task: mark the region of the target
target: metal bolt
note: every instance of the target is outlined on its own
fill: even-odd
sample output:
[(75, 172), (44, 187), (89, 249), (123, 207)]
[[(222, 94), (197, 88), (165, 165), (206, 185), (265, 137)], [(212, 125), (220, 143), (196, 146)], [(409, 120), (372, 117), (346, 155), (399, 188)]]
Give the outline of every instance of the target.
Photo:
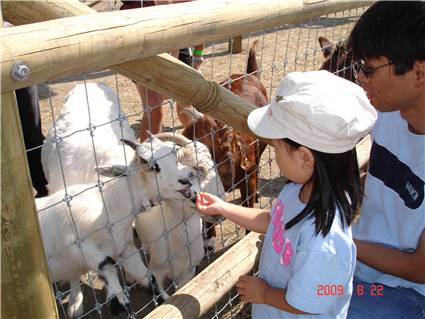
[(30, 69), (29, 68), (25, 63), (21, 61), (17, 61), (12, 68), (11, 73), (12, 78), (17, 81), (23, 81), (27, 79), (30, 73)]

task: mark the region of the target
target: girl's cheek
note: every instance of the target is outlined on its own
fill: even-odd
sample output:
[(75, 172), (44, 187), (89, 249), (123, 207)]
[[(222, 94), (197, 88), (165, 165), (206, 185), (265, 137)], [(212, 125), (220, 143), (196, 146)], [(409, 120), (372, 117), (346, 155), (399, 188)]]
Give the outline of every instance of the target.
[(278, 160), (277, 163), (277, 165), (279, 169), (280, 173), (286, 176), (285, 174), (286, 170), (284, 164), (284, 162), (282, 160)]

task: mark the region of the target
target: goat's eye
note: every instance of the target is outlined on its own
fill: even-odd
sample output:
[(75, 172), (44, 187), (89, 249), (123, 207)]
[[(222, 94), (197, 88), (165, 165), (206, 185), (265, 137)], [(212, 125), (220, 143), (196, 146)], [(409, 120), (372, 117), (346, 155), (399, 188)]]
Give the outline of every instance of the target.
[(192, 185), (190, 180), (185, 178), (186, 179), (178, 179), (178, 182), (184, 185)]
[[(192, 172), (189, 172), (188, 177), (190, 178), (194, 178), (195, 176), (196, 175)], [(196, 168), (195, 167), (195, 169), (196, 169)]]

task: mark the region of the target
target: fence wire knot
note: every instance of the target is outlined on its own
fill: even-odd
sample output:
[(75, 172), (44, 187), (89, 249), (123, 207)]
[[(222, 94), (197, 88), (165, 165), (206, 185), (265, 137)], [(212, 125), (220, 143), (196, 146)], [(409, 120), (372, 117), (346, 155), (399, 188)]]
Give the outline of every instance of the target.
[(57, 145), (61, 143), (63, 139), (63, 138), (56, 134), (56, 136), (55, 134), (52, 140), (53, 143)]
[(103, 190), (103, 186), (104, 188), (105, 183), (100, 180), (98, 180), (96, 184), (96, 185), (99, 189), (100, 192), (104, 191)]
[(82, 244), (84, 240), (82, 239), (78, 239), (74, 240), (73, 244), (77, 246), (77, 247), (81, 249), (81, 244)]
[(61, 302), (65, 294), (62, 292), (58, 290), (56, 293), (55, 298), (58, 302)]
[(98, 302), (97, 301), (94, 308), (101, 316), (102, 310), (101, 312), (102, 307), (102, 306), (103, 305)]
[(86, 129), (90, 132), (90, 136), (93, 137), (94, 135), (94, 131), (96, 130), (96, 126), (92, 124), (89, 124), (88, 128)]
[(68, 194), (65, 194), (63, 201), (66, 202), (68, 207), (72, 206), (70, 204), (70, 203), (72, 200), (73, 198), (74, 197)]

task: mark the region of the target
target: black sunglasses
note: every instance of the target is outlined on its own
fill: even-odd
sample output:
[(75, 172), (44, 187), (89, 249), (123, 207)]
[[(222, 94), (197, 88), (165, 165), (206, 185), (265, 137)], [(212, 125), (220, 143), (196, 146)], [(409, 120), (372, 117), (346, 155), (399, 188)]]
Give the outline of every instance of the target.
[(355, 78), (357, 79), (360, 72), (361, 71), (366, 78), (370, 78), (376, 70), (384, 67), (389, 65), (393, 65), (393, 63), (391, 62), (373, 68), (367, 65), (364, 60), (361, 60), (359, 61), (353, 65), (353, 73)]

